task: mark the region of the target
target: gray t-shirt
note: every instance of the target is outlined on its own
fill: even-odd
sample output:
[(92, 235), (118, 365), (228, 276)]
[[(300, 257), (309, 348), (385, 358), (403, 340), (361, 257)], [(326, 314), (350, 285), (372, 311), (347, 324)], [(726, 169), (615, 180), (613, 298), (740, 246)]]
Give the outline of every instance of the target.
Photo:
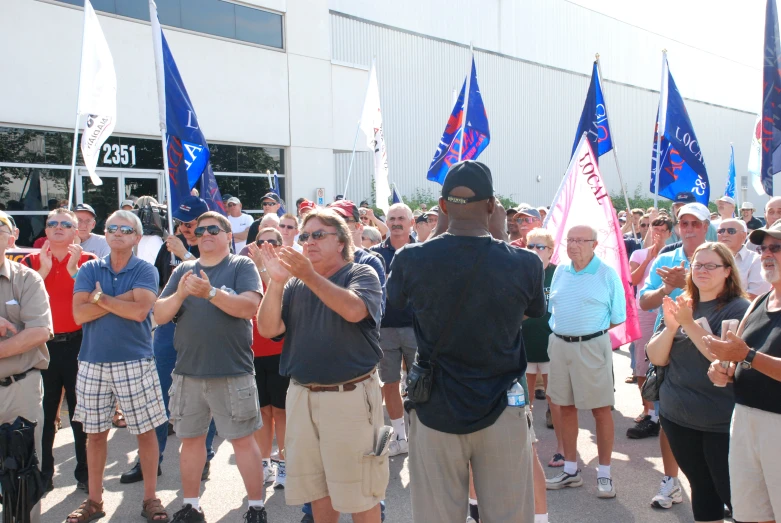
[(110, 248), (104, 236), (91, 233), (89, 237), (86, 241), (81, 242), (81, 246), (84, 251), (92, 253), (102, 259), (110, 253)]
[(283, 295), (282, 318), (286, 328), (280, 364), (280, 374), (292, 378), (300, 383), (334, 384), (348, 381), (372, 371), (383, 355), (379, 345), (379, 327), (382, 316), (382, 289), (376, 272), (368, 265), (350, 263), (327, 279), (334, 284), (352, 291), (364, 301), (368, 311), (368, 317), (357, 323), (348, 322), (327, 306), (300, 280), (293, 278), (286, 284)]
[[(670, 354), (670, 358), (660, 390), (660, 414), (676, 424), (695, 430), (728, 433), (735, 401), (732, 383), (725, 387), (715, 387), (706, 375), (710, 364), (680, 327), (675, 335)], [(693, 315), (695, 319), (705, 317), (715, 337), (721, 335), (722, 320), (731, 319), (741, 320), (750, 303), (744, 298), (736, 298), (720, 309), (716, 309), (717, 301), (713, 300), (699, 304)], [(656, 332), (660, 332), (664, 325), (663, 320)]]
[[(174, 346), (178, 354), (174, 374), (208, 378), (254, 374), (252, 343), (252, 320), (238, 318), (227, 314), (206, 299), (188, 295), (174, 320), (176, 324)], [(201, 267), (199, 260), (182, 262), (173, 272), (161, 295), (163, 298), (175, 294), (180, 280), (186, 272), (194, 270), (197, 275), (203, 270), (214, 287), (239, 294), (249, 291), (263, 294), (259, 274), (254, 263), (247, 257), (230, 254), (218, 264), (211, 267)]]

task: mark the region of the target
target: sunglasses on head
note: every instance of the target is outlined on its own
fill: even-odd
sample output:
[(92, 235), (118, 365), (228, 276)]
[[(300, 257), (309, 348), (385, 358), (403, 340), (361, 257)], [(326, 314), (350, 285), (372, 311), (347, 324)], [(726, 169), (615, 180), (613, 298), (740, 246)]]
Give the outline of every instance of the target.
[(64, 229), (71, 229), (75, 226), (72, 222), (68, 221), (60, 221), (52, 220), (46, 222), (46, 227), (49, 228), (55, 228), (59, 225), (60, 226)]
[(302, 244), (306, 242), (311, 238), (318, 241), (324, 239), (328, 235), (338, 235), (334, 232), (327, 232), (322, 230), (318, 230), (311, 233), (312, 234), (304, 232), (299, 235), (299, 240)]
[(108, 225), (105, 229), (107, 233), (112, 234), (116, 233), (119, 230), (122, 235), (128, 235), (132, 234), (136, 232), (134, 228), (130, 226), (124, 225)]
[(268, 243), (274, 247), (281, 245), (276, 239), (271, 239), (267, 240), (261, 239), (259, 239), (255, 241), (257, 245), (260, 246), (264, 243)]
[(195, 236), (198, 238), (202, 237), (207, 231), (210, 236), (216, 236), (220, 234), (220, 232), (227, 232), (219, 227), (218, 225), (210, 225), (204, 226), (196, 227), (194, 231)]
[(757, 247), (757, 253), (762, 254), (768, 250), (771, 254), (776, 254), (781, 251), (781, 244), (773, 244), (769, 245), (761, 245)]
[(296, 230), (297, 228), (297, 226), (291, 225), (280, 224), (279, 227), (283, 229)]
[(535, 249), (541, 251), (546, 250), (544, 249), (550, 248), (546, 245), (542, 244), (528, 244), (527, 247), (529, 249)]

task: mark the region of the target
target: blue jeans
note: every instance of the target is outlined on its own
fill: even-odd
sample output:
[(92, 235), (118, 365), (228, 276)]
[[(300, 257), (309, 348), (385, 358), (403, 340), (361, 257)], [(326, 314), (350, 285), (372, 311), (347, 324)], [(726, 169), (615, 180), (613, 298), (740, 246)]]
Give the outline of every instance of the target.
[[(154, 335), (154, 351), (158, 374), (167, 415), (170, 416), (169, 403), (169, 392), (172, 382), (172, 374), (176, 361), (176, 351), (174, 347), (174, 339), (175, 325), (172, 321), (156, 328)], [(155, 429), (160, 453), (159, 463), (162, 463), (168, 436), (168, 423), (164, 423)], [(206, 438), (207, 462), (212, 460), (215, 454), (213, 443), (216, 432), (216, 426), (212, 419)]]

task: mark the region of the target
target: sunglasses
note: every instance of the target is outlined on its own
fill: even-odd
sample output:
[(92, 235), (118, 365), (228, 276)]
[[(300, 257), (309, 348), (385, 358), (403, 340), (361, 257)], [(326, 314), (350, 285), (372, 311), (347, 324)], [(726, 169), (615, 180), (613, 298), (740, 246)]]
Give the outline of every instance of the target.
[(737, 234), (738, 230), (735, 228), (722, 228), (717, 230), (717, 234), (724, 234), (725, 232), (729, 234), (729, 235), (733, 235)]
[(515, 219), (516, 223), (530, 223), (528, 224), (534, 223), (538, 219), (534, 217), (520, 217)]
[(174, 221), (178, 226), (183, 227), (189, 229), (195, 227), (196, 223), (195, 221), (191, 222), (184, 222), (180, 220), (174, 220)]
[(263, 243), (267, 243), (275, 247), (281, 245), (276, 239), (272, 239), (268, 240), (258, 239), (260, 240), (256, 240), (256, 244), (260, 247)]
[(543, 250), (550, 248), (546, 245), (542, 244), (528, 244), (527, 247), (529, 249), (535, 249), (539, 251), (545, 251)]
[(287, 225), (281, 224), (278, 226), (282, 229), (296, 230), (297, 228), (297, 226), (291, 225)]
[(299, 235), (299, 242), (304, 243), (308, 241), (310, 237), (314, 240), (318, 241), (324, 239), (328, 235), (338, 235), (334, 232), (327, 232), (322, 230), (318, 230), (311, 233), (312, 234), (304, 232)]
[(640, 226), (640, 228), (648, 228), (648, 224), (641, 223)]
[(123, 235), (128, 235), (133, 234), (136, 232), (134, 228), (130, 226), (124, 225), (108, 225), (105, 229), (106, 233), (113, 234), (119, 230)]
[(279, 205), (278, 203), (272, 201), (272, 202), (265, 201), (267, 202), (262, 202), (262, 206), (265, 207)]
[(230, 203), (225, 206), (230, 208), (231, 207), (233, 207), (237, 205), (234, 203)]
[(772, 254), (776, 254), (781, 251), (781, 244), (771, 244), (771, 245), (764, 246), (766, 245), (761, 245), (757, 247), (757, 251), (759, 254), (763, 254), (764, 252), (768, 251)]
[(195, 236), (198, 238), (202, 237), (207, 231), (210, 236), (216, 236), (220, 234), (220, 232), (227, 232), (219, 227), (218, 225), (210, 225), (204, 226), (196, 227), (194, 231)]
[(62, 227), (64, 229), (71, 229), (75, 226), (72, 222), (68, 221), (62, 221), (60, 222), (55, 220), (51, 220), (46, 222), (46, 227), (49, 228), (55, 228), (58, 226)]

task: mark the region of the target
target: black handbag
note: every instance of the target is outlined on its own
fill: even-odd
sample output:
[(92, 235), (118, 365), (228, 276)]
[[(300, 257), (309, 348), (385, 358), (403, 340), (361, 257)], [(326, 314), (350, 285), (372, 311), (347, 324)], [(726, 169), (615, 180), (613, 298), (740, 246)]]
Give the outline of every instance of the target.
[(482, 261), (493, 243), (492, 237), (487, 247), (480, 255), (473, 266), (460, 296), (449, 314), (448, 321), (432, 351), (428, 361), (420, 360), (420, 351), (416, 353), (415, 360), (408, 372), (406, 382), (408, 399), (415, 404), (421, 404), (429, 401), (433, 384), (433, 371), (439, 350), (449, 338), (454, 324), (465, 301)]
[(642, 387), (641, 394), (643, 400), (650, 402), (654, 402), (659, 401), (659, 392), (664, 379), (666, 368), (666, 366), (657, 366), (650, 364), (647, 372), (645, 381)]

